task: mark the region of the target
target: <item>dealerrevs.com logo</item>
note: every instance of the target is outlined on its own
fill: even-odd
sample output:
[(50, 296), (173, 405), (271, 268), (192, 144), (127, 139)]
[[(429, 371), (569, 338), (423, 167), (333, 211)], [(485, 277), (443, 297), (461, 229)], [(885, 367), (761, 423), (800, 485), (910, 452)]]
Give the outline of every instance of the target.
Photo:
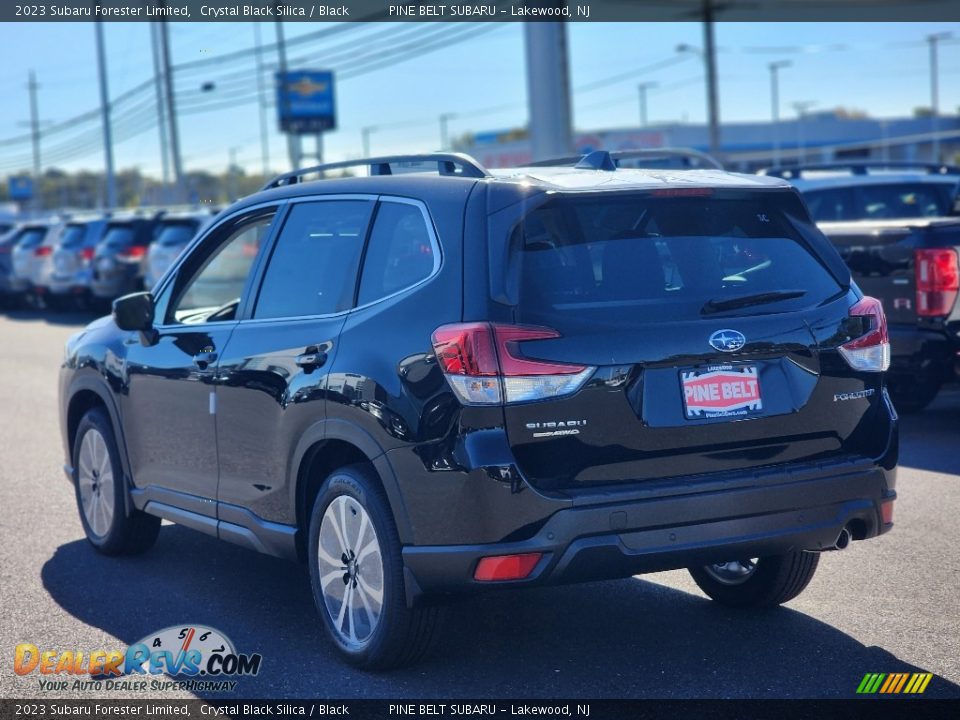
[(169, 627), (145, 637), (125, 650), (43, 650), (30, 642), (17, 645), (14, 655), (14, 672), (20, 676), (37, 676), (40, 691), (80, 690), (85, 689), (131, 691), (178, 689), (227, 692), (235, 690), (237, 677), (258, 675), (262, 664), (262, 657), (259, 653), (246, 654), (237, 652), (233, 643), (224, 633), (206, 626), (193, 624)]

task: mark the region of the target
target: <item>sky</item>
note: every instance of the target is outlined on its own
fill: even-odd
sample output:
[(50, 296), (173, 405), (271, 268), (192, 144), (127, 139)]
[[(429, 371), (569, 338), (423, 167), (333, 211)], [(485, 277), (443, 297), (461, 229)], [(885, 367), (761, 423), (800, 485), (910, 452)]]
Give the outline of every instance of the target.
[[(448, 122), (451, 135), (521, 127), (527, 122), (524, 29), (519, 23), (417, 25), (285, 23), (290, 68), (333, 69), (337, 74), (338, 129), (324, 136), (324, 160), (332, 161), (361, 156), (363, 127), (370, 127), (369, 140), (372, 153), (431, 151), (440, 148), (439, 115), (454, 112)], [(721, 122), (769, 120), (771, 113), (769, 62), (788, 59), (792, 64), (780, 71), (781, 117), (794, 116), (793, 102), (814, 102), (813, 111), (844, 107), (879, 117), (903, 117), (930, 103), (929, 50), (924, 38), (931, 33), (952, 32), (940, 45), (940, 108), (943, 113), (960, 113), (960, 23), (717, 23), (716, 28)], [(638, 125), (638, 82), (657, 82), (648, 92), (649, 123), (704, 122), (706, 101), (702, 62), (694, 53), (677, 54), (677, 44), (703, 46), (702, 24), (690, 23), (574, 23), (567, 26), (575, 128), (582, 131)], [(207, 63), (174, 71), (183, 167), (223, 172), (232, 158), (249, 172), (261, 171), (260, 119), (254, 58), (210, 60), (254, 46), (255, 30), (253, 23), (170, 23), (172, 64)], [(87, 23), (0, 23), (0, 177), (30, 167), (30, 142), (22, 139), (30, 116), (27, 77), (31, 69), (37, 77), (39, 114), (46, 128), (83, 115), (99, 107), (94, 25)], [(161, 170), (153, 87), (138, 92), (116, 111), (115, 165), (159, 177)], [(115, 100), (153, 77), (150, 30), (147, 23), (105, 23), (109, 92)], [(43, 140), (44, 167), (102, 169), (104, 161), (98, 123), (93, 120), (72, 122)], [(287, 171), (286, 145), (271, 107), (267, 113), (271, 171)], [(260, 24), (263, 43), (275, 42), (275, 23)], [(297, 43), (298, 36), (328, 34)], [(275, 53), (265, 53), (264, 62), (276, 62)], [(313, 152), (313, 138), (307, 138), (304, 149)]]

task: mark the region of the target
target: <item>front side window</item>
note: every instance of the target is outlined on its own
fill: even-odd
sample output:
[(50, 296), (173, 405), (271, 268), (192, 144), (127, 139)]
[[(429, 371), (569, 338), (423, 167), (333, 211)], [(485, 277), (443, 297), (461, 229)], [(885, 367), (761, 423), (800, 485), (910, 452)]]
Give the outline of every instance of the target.
[(254, 313), (256, 319), (316, 316), (340, 312), (353, 307), (357, 273), (373, 202), (366, 200), (331, 200), (299, 203), (292, 206), (273, 250), (265, 273)]
[(225, 230), (218, 243), (216, 234), (207, 243), (208, 248), (213, 243), (213, 250), (205, 255), (203, 246), (199, 247), (196, 262), (189, 259), (180, 270), (181, 274), (190, 278), (184, 282), (177, 281), (180, 288), (167, 317), (175, 322), (191, 324), (202, 322), (230, 320), (235, 318), (244, 288), (261, 245), (269, 231), (273, 218), (271, 213), (234, 226)]
[(422, 212), (419, 207), (411, 204), (387, 201), (380, 204), (371, 231), (364, 262), (359, 291), (358, 304), (363, 305), (407, 288), (429, 277), (433, 271), (436, 260), (436, 252)]

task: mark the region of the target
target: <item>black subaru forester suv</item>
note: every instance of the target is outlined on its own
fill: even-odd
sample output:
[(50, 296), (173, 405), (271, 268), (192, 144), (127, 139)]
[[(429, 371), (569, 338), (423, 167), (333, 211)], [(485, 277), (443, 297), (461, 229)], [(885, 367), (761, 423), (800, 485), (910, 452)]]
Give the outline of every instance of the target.
[(416, 660), (430, 644), (442, 596), (493, 588), (583, 581), (687, 567), (705, 594), (727, 605), (757, 607), (786, 602), (804, 590), (824, 552), (891, 529), (898, 444), (897, 419), (883, 382), (890, 354), (884, 314), (879, 302), (860, 293), (833, 247), (814, 226), (798, 193), (781, 180), (714, 171), (621, 169), (617, 155), (600, 152), (568, 165), (488, 171), (467, 156), (448, 154), (369, 159), (370, 175), (305, 182), (311, 170), (288, 174), (226, 210), (197, 237), (152, 291), (117, 299), (112, 316), (95, 322), (68, 342), (60, 383), (63, 437), (84, 531), (103, 554), (139, 553), (156, 541), (161, 517), (268, 554), (306, 561), (323, 626), (346, 660), (366, 668), (385, 668)]

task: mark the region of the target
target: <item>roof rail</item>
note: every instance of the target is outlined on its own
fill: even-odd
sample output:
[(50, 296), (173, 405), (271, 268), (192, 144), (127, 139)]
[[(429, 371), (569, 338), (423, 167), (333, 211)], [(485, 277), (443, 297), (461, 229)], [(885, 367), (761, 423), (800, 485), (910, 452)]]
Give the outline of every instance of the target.
[(925, 172), (929, 174), (956, 175), (960, 173), (960, 167), (943, 163), (912, 162), (906, 161), (888, 162), (880, 161), (876, 162), (866, 161), (862, 162), (840, 162), (807, 164), (791, 166), (780, 166), (762, 169), (758, 173), (784, 179), (799, 178), (804, 172), (815, 171), (846, 171), (853, 175), (867, 175), (871, 171), (896, 170)]
[[(723, 169), (723, 165), (710, 155), (691, 148), (664, 147), (610, 151), (597, 151), (584, 155), (567, 156), (529, 163), (527, 167), (555, 167), (570, 166), (597, 169), (612, 169), (619, 168), (622, 160), (641, 159), (672, 159), (697, 160), (701, 165), (717, 169)], [(599, 167), (605, 165), (604, 156), (612, 162), (614, 168)]]
[(329, 163), (303, 168), (276, 176), (261, 188), (263, 190), (300, 183), (305, 175), (339, 169), (364, 166), (369, 166), (371, 175), (392, 175), (391, 163), (436, 162), (439, 175), (458, 175), (464, 177), (481, 178), (490, 176), (485, 168), (471, 156), (460, 153), (436, 153), (397, 155), (358, 159)]

